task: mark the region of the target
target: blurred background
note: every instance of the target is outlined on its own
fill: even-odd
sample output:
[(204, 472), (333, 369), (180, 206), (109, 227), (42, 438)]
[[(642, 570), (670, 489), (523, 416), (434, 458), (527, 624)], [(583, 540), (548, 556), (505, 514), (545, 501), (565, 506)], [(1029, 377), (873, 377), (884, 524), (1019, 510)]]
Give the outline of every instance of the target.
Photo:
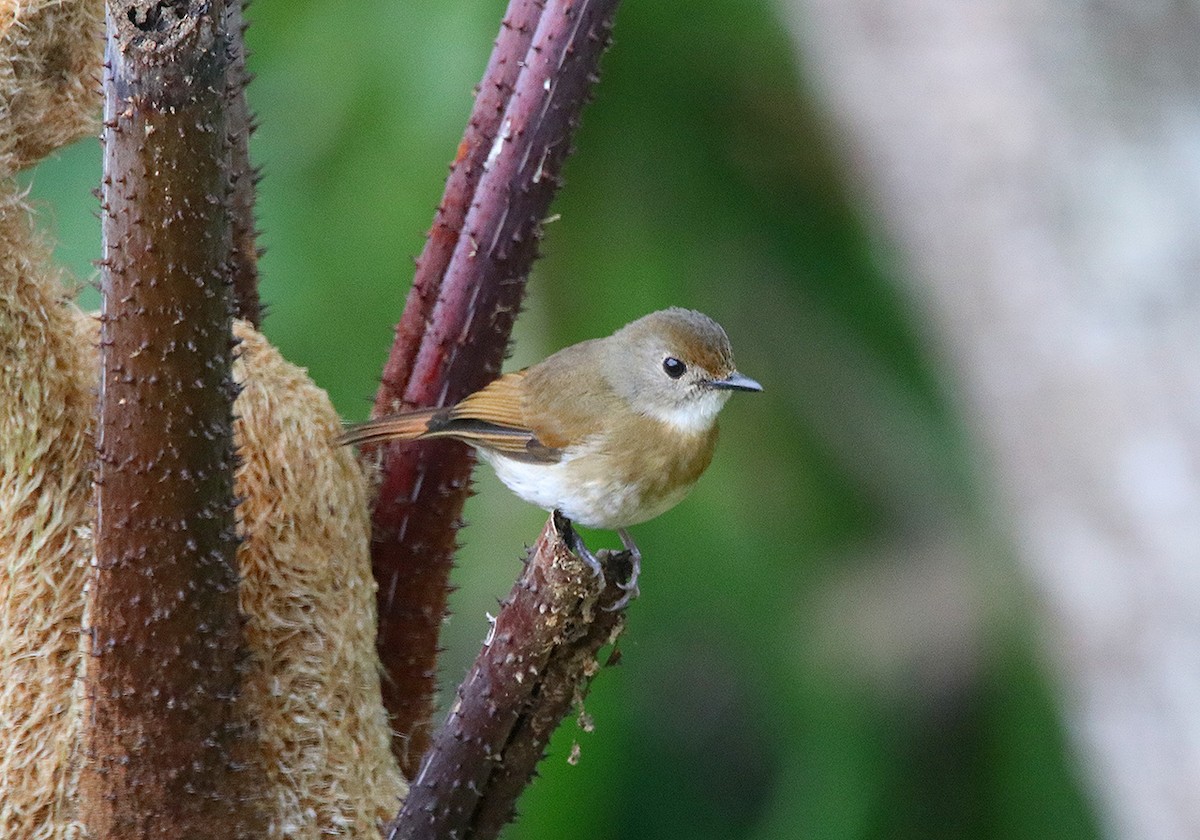
[[(1198, 619), (1197, 507), (1196, 210), (1200, 209), (1196, 50), (1181, 49), (1200, 31), (1196, 4), (699, 0), (687, 4), (629, 1), (621, 9), (595, 101), (586, 113), (515, 333), (511, 368), (670, 304), (701, 309), (726, 326), (741, 368), (766, 390), (730, 401), (715, 462), (688, 502), (634, 531), (645, 556), (641, 598), (631, 607), (620, 667), (601, 672), (585, 705), (596, 731), (564, 723), (506, 838), (1139, 838), (1199, 836)], [(265, 333), (331, 395), (347, 420), (365, 419), (412, 273), (505, 6), (501, 0), (361, 0), (351, 6), (302, 0), (256, 0), (250, 10), (251, 102), (262, 124), (251, 151), (264, 170), (260, 206)], [(545, 516), (515, 499), (483, 467), (468, 512), (442, 671), (446, 697), (464, 672)], [(85, 140), (25, 177), (88, 306), (93, 306), (99, 144)], [(1108, 462), (1136, 430), (1136, 447), (1113, 469)]]

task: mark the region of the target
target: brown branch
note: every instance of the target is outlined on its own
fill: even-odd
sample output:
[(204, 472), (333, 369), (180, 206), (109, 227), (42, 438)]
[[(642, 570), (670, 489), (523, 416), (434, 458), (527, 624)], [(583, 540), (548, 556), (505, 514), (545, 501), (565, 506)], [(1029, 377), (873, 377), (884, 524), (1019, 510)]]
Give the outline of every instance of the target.
[(90, 654), (85, 667), (87, 760), (81, 775), (81, 817), (96, 840), (191, 836), (242, 837), (257, 832), (245, 801), (256, 799), (252, 780), (238, 776), (233, 702), (238, 688), (240, 639), (235, 527), (230, 259), (231, 241), (229, 154), (224, 108), (234, 32), (226, 32), (223, 2), (112, 1), (108, 6), (105, 87), (101, 373), (98, 437), (96, 565), (86, 596)]
[(564, 542), (568, 524), (552, 515), (531, 553), (531, 558), (506, 601), (476, 661), (458, 691), (457, 701), (437, 734), (396, 820), (385, 835), (390, 840), (433, 840), (445, 837), (492, 839), (513, 818), (515, 801), (530, 779), (555, 728), (598, 670), (597, 654), (604, 645), (614, 642), (625, 624), (622, 611), (605, 611), (601, 605), (614, 603), (624, 593), (615, 583), (629, 575), (629, 555), (600, 553), (606, 571), (602, 580)]
[[(560, 183), (558, 175), (608, 41), (617, 0), (549, 0), (538, 16), (539, 4), (514, 0), (505, 20), (421, 264), (376, 403), (376, 415), (401, 407), (448, 404), (479, 388), (497, 375), (537, 249), (541, 222)], [(381, 485), (374, 512), (373, 565), (380, 588), (379, 652), (386, 672), (384, 697), (398, 735), (397, 749), (406, 772), (411, 773), (425, 748), (434, 691), (438, 635), (445, 612), (448, 579), (462, 507), (469, 492), (472, 453), (458, 443), (390, 446), (384, 453)]]

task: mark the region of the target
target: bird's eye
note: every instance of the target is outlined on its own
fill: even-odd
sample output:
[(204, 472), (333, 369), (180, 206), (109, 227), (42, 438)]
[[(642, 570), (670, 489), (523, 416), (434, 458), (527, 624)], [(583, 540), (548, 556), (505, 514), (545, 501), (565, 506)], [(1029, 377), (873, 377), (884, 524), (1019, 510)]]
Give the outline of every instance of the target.
[(686, 372), (686, 364), (674, 357), (667, 357), (663, 362), (663, 368), (667, 375), (673, 379), (678, 379)]

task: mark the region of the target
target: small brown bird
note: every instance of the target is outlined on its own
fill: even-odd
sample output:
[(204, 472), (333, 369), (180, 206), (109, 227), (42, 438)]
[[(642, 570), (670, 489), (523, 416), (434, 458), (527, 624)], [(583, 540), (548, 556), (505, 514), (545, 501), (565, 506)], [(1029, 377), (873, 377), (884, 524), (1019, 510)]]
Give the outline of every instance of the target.
[[(424, 409), (387, 416), (348, 428), (340, 442), (358, 444), (395, 440), (450, 438), (470, 444), (494, 469), (501, 481), (522, 499), (589, 527), (616, 530), (633, 559), (633, 572), (617, 609), (634, 596), (641, 555), (626, 528), (658, 516), (684, 499), (711, 461), (717, 437), (717, 415), (733, 391), (762, 391), (760, 384), (736, 371), (729, 341), (721, 325), (697, 311), (673, 308), (645, 315), (606, 338), (585, 341), (560, 350), (532, 367), (504, 375), (450, 407)], [(573, 547), (597, 572), (601, 566), (578, 538)]]

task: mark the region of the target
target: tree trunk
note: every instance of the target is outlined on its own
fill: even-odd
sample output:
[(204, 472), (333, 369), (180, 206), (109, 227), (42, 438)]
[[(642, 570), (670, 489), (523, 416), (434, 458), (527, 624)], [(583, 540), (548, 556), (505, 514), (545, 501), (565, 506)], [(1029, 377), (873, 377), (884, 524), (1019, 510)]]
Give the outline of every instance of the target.
[(780, 0), (816, 86), (845, 141), (844, 155), (889, 239), (899, 247), (946, 364), (956, 373), (966, 414), (992, 462), (1004, 522), (1045, 613), (1046, 647), (1061, 676), (1070, 729), (1112, 835), (1144, 840), (1200, 836), (1200, 522), (1200, 236), (1200, 130), (1196, 93), (1200, 88), (1200, 9), (1194, 4), (1119, 0), (1095, 4), (1018, 0), (984, 5), (936, 0)]

